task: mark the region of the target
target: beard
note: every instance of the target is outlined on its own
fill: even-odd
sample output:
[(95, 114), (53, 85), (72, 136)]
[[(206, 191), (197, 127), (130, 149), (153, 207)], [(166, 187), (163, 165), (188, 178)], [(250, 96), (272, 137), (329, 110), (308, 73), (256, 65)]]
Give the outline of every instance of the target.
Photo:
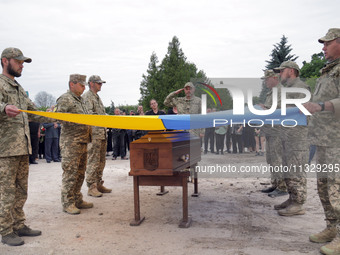
[(15, 77), (19, 77), (21, 76), (21, 72), (15, 71), (10, 63), (8, 63), (7, 72), (9, 74)]

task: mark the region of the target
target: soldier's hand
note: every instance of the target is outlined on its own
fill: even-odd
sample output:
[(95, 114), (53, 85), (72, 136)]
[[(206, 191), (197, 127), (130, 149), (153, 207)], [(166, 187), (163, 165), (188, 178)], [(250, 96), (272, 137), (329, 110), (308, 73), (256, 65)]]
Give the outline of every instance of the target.
[(11, 117), (15, 117), (16, 116), (20, 113), (19, 109), (16, 106), (12, 105), (7, 105), (5, 108), (5, 112), (7, 116)]
[(180, 89), (175, 92), (175, 94), (179, 94), (180, 92), (184, 90), (184, 88)]
[(317, 112), (321, 111), (321, 106), (319, 104), (311, 102), (308, 102), (302, 105), (312, 114), (315, 114), (313, 113)]

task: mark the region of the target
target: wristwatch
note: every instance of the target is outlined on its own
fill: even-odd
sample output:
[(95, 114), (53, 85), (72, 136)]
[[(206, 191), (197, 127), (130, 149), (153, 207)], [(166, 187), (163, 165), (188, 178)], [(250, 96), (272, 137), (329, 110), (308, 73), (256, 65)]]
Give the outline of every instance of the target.
[(325, 106), (324, 102), (318, 102), (319, 106), (320, 104), (321, 110), (322, 111), (324, 111), (325, 110)]

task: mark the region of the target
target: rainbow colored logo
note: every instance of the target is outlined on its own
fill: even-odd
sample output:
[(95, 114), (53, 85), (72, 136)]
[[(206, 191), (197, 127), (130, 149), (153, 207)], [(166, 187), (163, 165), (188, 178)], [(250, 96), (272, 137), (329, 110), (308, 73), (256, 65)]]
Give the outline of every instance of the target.
[(202, 85), (208, 88), (215, 94), (219, 101), (222, 107), (222, 102), (220, 97), (216, 90), (211, 86), (205, 83), (201, 82), (196, 82), (195, 84), (197, 88), (201, 89), (202, 90), (208, 94), (212, 99), (216, 107), (217, 105), (217, 103), (214, 96), (213, 95), (210, 91), (204, 88), (198, 87), (197, 84)]

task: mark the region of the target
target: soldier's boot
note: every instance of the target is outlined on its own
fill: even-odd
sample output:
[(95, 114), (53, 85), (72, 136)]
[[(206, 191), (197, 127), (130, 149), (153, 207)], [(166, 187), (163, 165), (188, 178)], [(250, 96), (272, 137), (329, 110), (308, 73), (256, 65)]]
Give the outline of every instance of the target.
[(340, 238), (338, 234), (329, 244), (322, 246), (320, 250), (321, 252), (322, 253), (328, 255), (340, 255)]
[(99, 186), (97, 189), (97, 185), (98, 184), (95, 183), (91, 184), (88, 190), (88, 196), (99, 197), (101, 197), (103, 194), (98, 190)]
[(80, 214), (80, 209), (78, 208), (73, 204), (71, 204), (71, 205), (67, 207), (63, 207), (63, 211), (69, 214), (75, 215), (76, 214)]
[(1, 242), (10, 246), (19, 246), (24, 244), (24, 242), (21, 237), (20, 237), (14, 232), (11, 233), (4, 236), (2, 236), (2, 238)]
[(112, 189), (109, 189), (104, 186), (103, 185), (104, 181), (100, 181), (97, 186), (97, 189), (102, 193), (111, 193), (112, 191)]
[(93, 203), (84, 201), (81, 201), (83, 202), (77, 204), (77, 207), (80, 209), (88, 209), (93, 207)]
[(324, 230), (318, 233), (310, 235), (309, 238), (309, 239), (311, 242), (320, 243), (324, 243), (332, 241), (336, 236), (337, 232), (336, 227), (334, 226), (327, 226)]
[(277, 210), (281, 210), (286, 208), (290, 205), (291, 201), (291, 200), (289, 197), (287, 200), (282, 203), (278, 205), (274, 205), (274, 209)]
[(41, 235), (42, 232), (39, 230), (34, 230), (25, 225), (23, 225), (25, 226), (15, 231), (16, 233), (19, 237), (24, 236), (37, 236)]
[(286, 208), (277, 211), (280, 216), (290, 216), (299, 215), (303, 215), (305, 214), (305, 210), (303, 209), (302, 204), (297, 203), (292, 201)]

